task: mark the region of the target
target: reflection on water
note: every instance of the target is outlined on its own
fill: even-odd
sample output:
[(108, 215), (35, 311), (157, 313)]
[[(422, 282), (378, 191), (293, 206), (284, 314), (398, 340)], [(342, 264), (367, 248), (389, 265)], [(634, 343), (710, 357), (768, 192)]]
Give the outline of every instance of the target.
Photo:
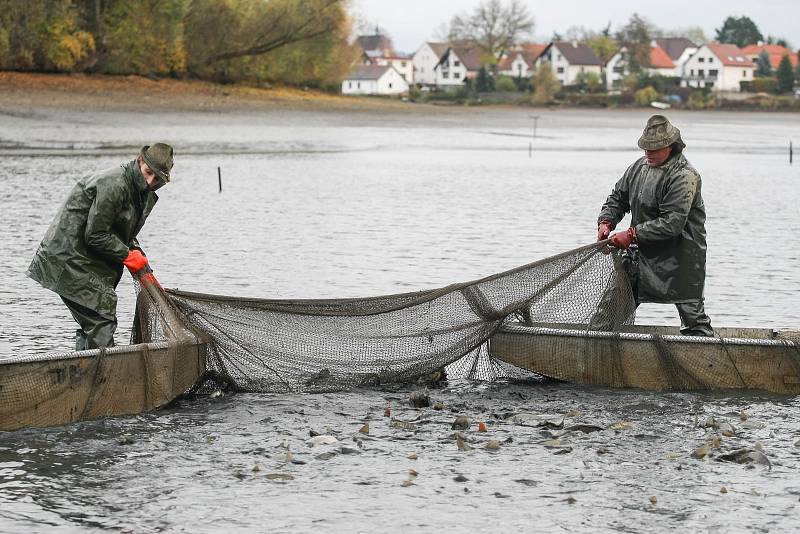
[[(595, 390), (535, 383), (510, 386), (462, 384), (438, 394), (447, 410), (418, 412), (401, 406), (405, 393), (365, 392), (325, 396), (239, 396), (191, 401), (167, 412), (0, 436), (0, 530), (96, 527), (143, 531), (168, 530), (273, 529), (303, 532), (316, 527), (343, 531), (357, 524), (429, 530), (462, 526), (491, 529), (500, 515), (512, 526), (569, 527), (576, 531), (735, 528), (745, 525), (781, 530), (796, 513), (799, 424), (796, 401), (749, 396), (678, 395)], [(71, 348), (74, 326), (59, 299), (24, 277), (25, 268), (54, 213), (79, 175), (123, 162), (151, 139), (167, 140), (176, 146), (174, 178), (139, 238), (165, 286), (211, 293), (272, 297), (345, 297), (423, 289), (481, 277), (593, 241), (597, 211), (619, 175), (638, 156), (635, 145), (647, 112), (541, 112), (535, 141), (530, 139), (533, 112), (523, 110), (439, 111), (432, 116), (287, 112), (252, 115), (159, 114), (156, 128), (143, 135), (138, 118), (118, 113), (41, 113), (1, 117), (0, 239), (7, 264), (0, 295), (0, 357)], [(706, 309), (717, 326), (797, 327), (800, 322), (800, 276), (798, 272), (800, 221), (796, 212), (800, 169), (788, 166), (787, 140), (799, 137), (796, 116), (775, 114), (672, 113), (688, 144), (686, 155), (703, 176), (709, 246)], [(751, 423), (724, 444), (725, 451), (761, 442), (773, 463), (772, 471), (688, 458), (710, 431), (694, 427), (693, 415), (715, 414), (735, 422), (742, 408), (751, 414)], [(620, 420), (632, 421), (633, 429), (551, 437), (540, 429), (503, 423), (504, 412), (572, 414), (575, 421), (605, 426)], [(449, 438), (456, 411), (491, 423), (488, 437), (467, 431), (474, 450), (464, 454)], [(324, 431), (327, 425), (342, 440), (336, 456), (326, 462), (304, 444), (310, 429)], [(125, 341), (133, 313), (132, 285), (126, 276), (120, 287), (118, 342)], [(640, 308), (638, 323), (678, 323), (674, 306), (647, 305)], [(387, 404), (401, 420), (422, 417), (417, 433), (401, 433), (381, 417)], [(484, 450), (485, 439), (507, 440), (497, 453)], [(351, 436), (370, 419), (370, 435), (355, 443)], [(573, 450), (544, 448), (548, 439), (562, 439)], [(287, 447), (304, 464), (285, 463)], [(291, 474), (295, 480), (269, 480), (273, 473)], [(217, 166), (222, 168), (223, 193), (218, 193)], [(420, 474), (403, 488), (411, 468)]]

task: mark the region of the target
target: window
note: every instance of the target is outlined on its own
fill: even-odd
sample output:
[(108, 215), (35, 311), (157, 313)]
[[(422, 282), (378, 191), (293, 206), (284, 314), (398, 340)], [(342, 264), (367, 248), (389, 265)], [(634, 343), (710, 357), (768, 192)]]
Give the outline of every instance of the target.
[(442, 75), (443, 79), (448, 79), (449, 77), (449, 73), (447, 72), (443, 72)]
[(402, 61), (401, 63), (401, 67), (404, 68), (405, 68), (407, 63), (406, 61)]
[(564, 73), (564, 67), (558, 67), (557, 69), (557, 73), (562, 74)]
[(747, 75), (747, 71), (745, 71), (747, 70), (743, 71), (743, 77), (745, 77), (746, 79)]
[(454, 72), (453, 74), (453, 78), (456, 79), (460, 79), (460, 73), (458, 72)]
[(705, 76), (705, 72), (704, 69), (699, 69), (698, 71), (698, 75), (701, 79), (702, 78)]
[(388, 85), (388, 87), (390, 90), (393, 86), (394, 85), (390, 82)]
[(348, 84), (348, 88), (352, 88), (352, 82), (349, 82)]
[(712, 77), (717, 77), (718, 75), (718, 70), (714, 69), (710, 69), (712, 70), (709, 70), (709, 76)]
[(455, 67), (459, 67), (461, 63), (460, 62), (459, 60), (455, 60), (453, 63), (454, 68)]
[(690, 75), (693, 76), (695, 75), (695, 73), (694, 69), (690, 69)]
[(713, 61), (713, 57), (709, 57), (708, 60), (709, 63), (712, 63)]
[(698, 60), (698, 62), (702, 63), (705, 62), (705, 58), (703, 57), (699, 57)]
[(360, 90), (361, 86), (360, 82), (357, 82), (357, 88), (359, 88)]
[(555, 56), (555, 60), (560, 62), (561, 58), (560, 54), (556, 54)]

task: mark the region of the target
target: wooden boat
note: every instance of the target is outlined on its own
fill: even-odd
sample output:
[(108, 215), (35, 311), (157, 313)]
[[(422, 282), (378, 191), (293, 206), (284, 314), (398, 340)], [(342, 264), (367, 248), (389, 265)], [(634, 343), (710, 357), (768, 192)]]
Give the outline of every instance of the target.
[(747, 328), (716, 328), (717, 337), (681, 336), (676, 328), (656, 326), (631, 326), (621, 333), (588, 331), (584, 325), (533, 325), (511, 324), (503, 327), (489, 342), (489, 353), (499, 360), (546, 377), (588, 385), (641, 388), (647, 390), (682, 390), (749, 389), (792, 395), (800, 394), (800, 331)]
[(192, 388), (205, 373), (207, 345), (197, 336), (183, 328), (166, 302), (163, 292), (159, 285), (147, 285), (140, 280), (142, 291), (139, 298), (149, 298), (162, 314), (163, 324), (172, 328), (168, 340), (99, 349), (4, 360), (0, 360), (0, 431), (9, 431), (27, 427), (46, 427), (111, 416), (141, 413), (162, 407)]

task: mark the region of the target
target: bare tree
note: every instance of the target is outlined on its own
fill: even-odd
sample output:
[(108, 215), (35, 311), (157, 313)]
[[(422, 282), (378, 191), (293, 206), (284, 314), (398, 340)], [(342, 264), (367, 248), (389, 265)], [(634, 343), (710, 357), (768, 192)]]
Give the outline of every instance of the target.
[(534, 27), (534, 20), (521, 0), (509, 0), (504, 4), (499, 0), (486, 0), (475, 8), (471, 14), (460, 14), (453, 17), (450, 24), (449, 38), (451, 42), (465, 41), (472, 42), (486, 55), (497, 59), (522, 39), (532, 34)]

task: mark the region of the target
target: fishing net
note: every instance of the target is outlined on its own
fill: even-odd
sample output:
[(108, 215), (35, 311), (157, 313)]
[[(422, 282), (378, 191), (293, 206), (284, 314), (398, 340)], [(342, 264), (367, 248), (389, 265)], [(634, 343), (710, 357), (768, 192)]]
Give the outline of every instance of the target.
[[(487, 342), (504, 324), (584, 325), (583, 329), (614, 330), (633, 323), (635, 304), (617, 252), (610, 254), (603, 243), (583, 247), (479, 280), (420, 292), (362, 298), (316, 300), (276, 300), (232, 297), (167, 290), (168, 303), (180, 323), (207, 344), (207, 376), (238, 391), (263, 392), (304, 392), (341, 390), (360, 385), (372, 385), (410, 381), (447, 367), (448, 375), (487, 379), (516, 372), (516, 365), (490, 357)], [(175, 322), (140, 292), (132, 343), (168, 340), (175, 336)]]

